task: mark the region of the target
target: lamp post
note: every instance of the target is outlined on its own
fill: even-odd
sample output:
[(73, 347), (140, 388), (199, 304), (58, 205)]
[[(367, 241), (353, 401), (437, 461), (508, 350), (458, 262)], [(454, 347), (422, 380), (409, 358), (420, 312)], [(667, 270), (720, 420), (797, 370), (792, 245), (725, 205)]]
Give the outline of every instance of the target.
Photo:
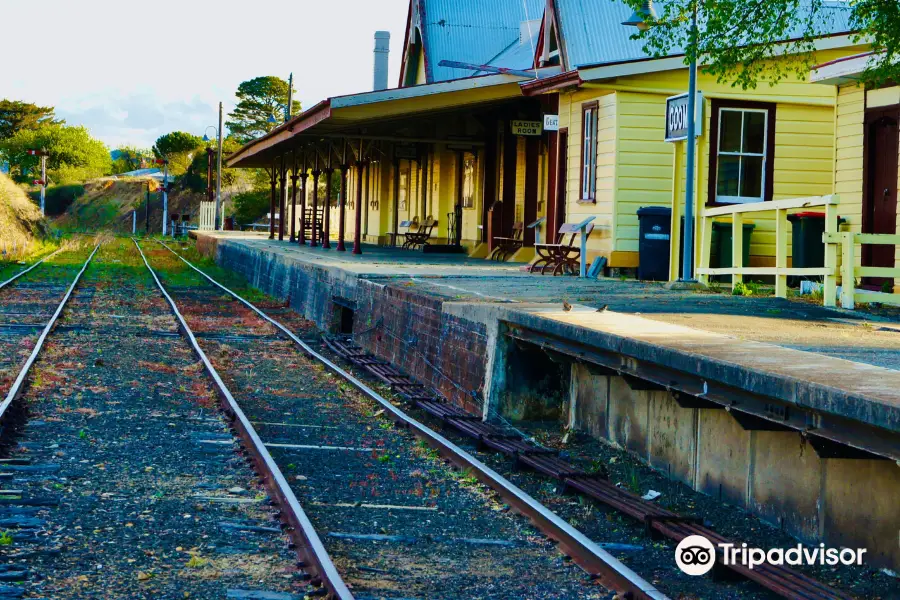
[[(223, 142), (222, 138), (223, 118), (223, 105), (221, 101), (219, 104), (219, 110), (218, 129), (214, 126), (208, 126), (206, 130), (213, 129), (216, 131), (217, 143), (217, 162), (216, 185), (215, 211), (214, 222), (214, 230), (218, 231), (221, 227), (220, 212), (221, 214), (221, 181), (222, 159), (222, 150)], [(210, 139), (205, 132), (203, 140), (209, 143)]]
[[(683, 257), (681, 282), (693, 283), (694, 226), (695, 166), (696, 144), (696, 112), (697, 78), (696, 48), (698, 39), (697, 18), (697, 1), (693, 0), (692, 5), (692, 16), (689, 45), (694, 47), (694, 54), (689, 62), (689, 78), (687, 111), (689, 116), (688, 121), (686, 146), (686, 172), (684, 224)], [(621, 24), (628, 26), (633, 26), (642, 31), (647, 30), (650, 25), (647, 20), (656, 20), (657, 15), (653, 7), (652, 0), (646, 0), (639, 9), (634, 11), (631, 17)]]

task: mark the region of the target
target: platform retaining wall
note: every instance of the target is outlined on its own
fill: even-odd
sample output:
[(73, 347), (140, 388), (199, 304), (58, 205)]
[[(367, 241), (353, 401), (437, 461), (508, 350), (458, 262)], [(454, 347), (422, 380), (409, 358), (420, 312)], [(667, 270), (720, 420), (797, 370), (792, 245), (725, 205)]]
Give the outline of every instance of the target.
[(369, 352), (392, 363), (419, 381), (440, 391), (444, 396), (470, 411), (480, 414), (485, 380), (485, 360), (488, 339), (485, 325), (445, 313), (441, 299), (411, 292), (403, 287), (402, 282), (391, 277), (369, 277), (362, 279), (345, 271), (291, 260), (244, 245), (202, 238), (197, 248), (206, 255), (215, 257), (217, 263), (243, 275), (251, 285), (274, 297), (288, 301), (291, 308), (326, 331), (333, 330), (336, 312), (342, 307), (351, 307), (354, 311), (353, 331), (356, 341)]

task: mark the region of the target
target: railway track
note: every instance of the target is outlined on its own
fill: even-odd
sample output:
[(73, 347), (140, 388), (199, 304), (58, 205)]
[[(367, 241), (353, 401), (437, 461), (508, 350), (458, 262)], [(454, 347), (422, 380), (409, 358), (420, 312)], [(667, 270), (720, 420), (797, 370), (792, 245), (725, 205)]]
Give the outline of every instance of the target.
[[(162, 244), (173, 259), (183, 262), (210, 290), (205, 297), (185, 288), (174, 288), (170, 295), (157, 276), (160, 287), (176, 312), (176, 296), (183, 305), (182, 327), (219, 386), (225, 412), (235, 415), (234, 422), (259, 466), (271, 470), (267, 478), (272, 496), (281, 498), (282, 516), (301, 548), (302, 562), (335, 598), (348, 598), (343, 578), (350, 579), (356, 597), (381, 597), (389, 583), (417, 597), (476, 597), (545, 598), (598, 597), (598, 583), (628, 598), (661, 598), (665, 596), (607, 552), (459, 446), (401, 411), (377, 392), (321, 354), (293, 332)], [(290, 484), (278, 467), (293, 470), (298, 453), (308, 461), (318, 454), (340, 453), (351, 454), (335, 467), (350, 470), (362, 466), (362, 479), (377, 478), (380, 465), (396, 479), (400, 470), (420, 477), (423, 469), (395, 446), (398, 435), (372, 435), (372, 418), (357, 419), (333, 404), (318, 405), (313, 413), (292, 405), (289, 414), (307, 421), (276, 423), (273, 417), (259, 424), (263, 436), (251, 433), (253, 425), (237, 406), (222, 377), (237, 389), (248, 387), (246, 378), (236, 377), (238, 354), (253, 355), (246, 364), (260, 365), (262, 357), (272, 352), (272, 333), (288, 341), (277, 348), (278, 353), (304, 358), (303, 368), (318, 368), (340, 386), (350, 386), (370, 404), (369, 412), (402, 427), (408, 440), (418, 439), (421, 448), (444, 458), (463, 472), (467, 481), (484, 483), (485, 494), (495, 495), (559, 546), (529, 549), (527, 540), (481, 538), (492, 527), (512, 538), (516, 536), (507, 523), (482, 523), (487, 529), (470, 529), (468, 538), (439, 521), (441, 505), (433, 506), (375, 499), (379, 493), (391, 498), (403, 497), (394, 489), (360, 489), (355, 499), (337, 488), (344, 482), (303, 483), (298, 493), (315, 515), (312, 519), (303, 513)], [(455, 559), (453, 567), (466, 571), (472, 568), (472, 554), (484, 561), (482, 569), (521, 569), (519, 575), (533, 579), (532, 568), (547, 569), (548, 549), (557, 559), (571, 557), (589, 576), (577, 582), (569, 572), (562, 580), (524, 585), (522, 580), (497, 578), (482, 590), (477, 583), (466, 589), (447, 575), (433, 576), (441, 586), (431, 588), (415, 578), (380, 576), (397, 567), (391, 561), (417, 561), (420, 570), (423, 563), (440, 564), (441, 559), (429, 553), (439, 552)], [(367, 544), (422, 546), (421, 539), (439, 542), (416, 550), (426, 556), (412, 557), (409, 552), (381, 549), (375, 561), (358, 547)], [(198, 306), (211, 306), (207, 299), (223, 292), (235, 299), (226, 315), (197, 310)], [(388, 511), (380, 534), (365, 517), (351, 514), (361, 508), (367, 512)], [(230, 331), (243, 328), (242, 335), (212, 339), (209, 332), (225, 320)], [(517, 553), (529, 556), (533, 564), (517, 564), (498, 549), (521, 548)], [(421, 520), (404, 516), (411, 513), (427, 514), (434, 509), (436, 526), (423, 525)], [(260, 414), (259, 392), (240, 402), (250, 406), (246, 411)], [(298, 478), (305, 482), (323, 477), (311, 463)], [(327, 529), (350, 523), (364, 532), (335, 532)], [(295, 444), (297, 435), (285, 436), (286, 428), (305, 432)], [(322, 502), (323, 498), (339, 496), (342, 502)], [(212, 364), (226, 365), (221, 377)], [(374, 495), (366, 501), (358, 495), (366, 491)], [(326, 530), (324, 544), (315, 529)], [(312, 436), (307, 432), (317, 427), (320, 435)], [(213, 360), (202, 350), (208, 344)], [(336, 570), (327, 550), (336, 556)], [(195, 336), (188, 321), (200, 329)], [(428, 482), (433, 492), (440, 482)], [(268, 447), (276, 454), (273, 465)], [(346, 429), (343, 435), (328, 431)], [(481, 573), (480, 577), (490, 580), (490, 574)], [(368, 565), (353, 564), (368, 559)], [(466, 572), (471, 579), (479, 573)], [(485, 553), (480, 546), (494, 549)], [(462, 552), (453, 546), (465, 545)], [(310, 392), (301, 388), (293, 392)]]
[[(14, 404), (22, 392), (28, 373), (85, 271), (101, 246), (97, 243), (68, 286), (62, 283), (63, 272), (58, 282), (51, 281), (44, 285), (21, 287), (16, 289), (17, 297), (4, 299), (4, 305), (8, 310), (3, 311), (4, 323), (0, 326), (5, 332), (7, 340), (12, 339), (17, 346), (22, 347), (21, 338), (36, 330), (39, 332), (30, 352), (10, 385), (0, 406), (0, 426), (5, 427), (8, 421), (15, 418), (16, 408)], [(23, 277), (60, 252), (57, 251), (41, 259), (0, 284), (0, 290), (18, 281)], [(4, 357), (13, 361), (19, 356), (20, 352), (5, 352)], [(58, 303), (54, 303), (54, 295), (64, 289), (62, 298)], [(55, 306), (45, 323), (48, 308)], [(11, 365), (3, 365), (5, 373)]]
[[(7, 395), (3, 416), (18, 415), (13, 427), (3, 429), (5, 449), (0, 465), (0, 599), (24, 597), (63, 599), (110, 598), (302, 598), (309, 585), (297, 577), (296, 565), (281, 529), (271, 526), (271, 511), (251, 469), (231, 450), (234, 439), (215, 409), (214, 393), (188, 346), (179, 336), (175, 322), (129, 240), (112, 240), (93, 250), (72, 281), (72, 269), (55, 274), (41, 269), (42, 282), (21, 281), (0, 296), (0, 312), (41, 327), (41, 335)], [(53, 295), (55, 310), (35, 300)], [(35, 309), (23, 315), (24, 299)]]

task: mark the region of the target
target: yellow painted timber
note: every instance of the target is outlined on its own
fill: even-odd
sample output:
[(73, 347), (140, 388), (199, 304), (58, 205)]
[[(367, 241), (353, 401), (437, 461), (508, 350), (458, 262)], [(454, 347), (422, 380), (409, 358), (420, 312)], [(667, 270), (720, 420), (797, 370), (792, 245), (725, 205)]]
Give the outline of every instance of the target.
[(487, 258), (489, 252), (488, 248), (488, 244), (484, 242), (480, 242), (469, 252), (468, 257), (471, 258)]

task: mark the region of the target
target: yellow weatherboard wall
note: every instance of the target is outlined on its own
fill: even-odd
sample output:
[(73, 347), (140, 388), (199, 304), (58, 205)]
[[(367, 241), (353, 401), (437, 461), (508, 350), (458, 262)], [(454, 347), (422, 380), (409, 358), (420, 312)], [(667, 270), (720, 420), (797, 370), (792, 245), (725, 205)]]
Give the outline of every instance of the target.
[[(839, 215), (846, 220), (843, 229), (857, 233), (862, 233), (864, 163), (865, 113), (866, 109), (900, 105), (900, 87), (895, 86), (867, 91), (861, 84), (851, 83), (837, 87), (837, 98), (834, 169), (834, 191), (840, 195)], [(856, 252), (855, 257), (857, 267), (861, 265), (861, 252)], [(900, 267), (900, 259), (894, 264)]]
[[(632, 75), (585, 83), (579, 90), (560, 93), (560, 126), (569, 128), (566, 221), (579, 221), (586, 216), (595, 216), (595, 231), (588, 245), (591, 256), (606, 255), (610, 267), (633, 267), (638, 265), (638, 209), (643, 206), (671, 206), (684, 201), (684, 142), (668, 143), (664, 141), (666, 97), (684, 92), (687, 88), (687, 68), (661, 72)], [(756, 89), (744, 90), (720, 83), (700, 70), (697, 87), (704, 95), (702, 135), (697, 140), (696, 215), (708, 201), (711, 111), (712, 101), (761, 102), (775, 105), (773, 196), (774, 200), (830, 194), (835, 186), (835, 96), (833, 86), (813, 84), (794, 78), (772, 85), (762, 80)], [(596, 204), (580, 202), (582, 106), (594, 100), (599, 104)], [(775, 243), (774, 218), (754, 217), (755, 230), (751, 238), (751, 266), (774, 265)], [(860, 47), (817, 52), (816, 60), (822, 62), (856, 53)], [(682, 213), (677, 205), (676, 216)]]

